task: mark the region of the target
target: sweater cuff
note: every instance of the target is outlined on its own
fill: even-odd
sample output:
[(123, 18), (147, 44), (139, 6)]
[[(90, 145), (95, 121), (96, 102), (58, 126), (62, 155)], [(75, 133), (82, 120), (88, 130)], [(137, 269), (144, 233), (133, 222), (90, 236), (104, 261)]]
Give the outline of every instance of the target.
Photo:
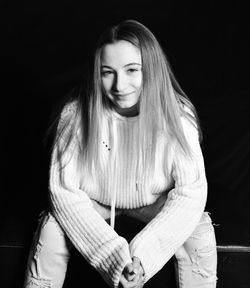
[[(113, 252), (108, 259), (104, 260), (103, 266), (104, 270), (99, 266), (100, 271), (99, 271), (104, 279), (110, 287), (116, 288), (118, 287), (121, 275), (124, 269), (127, 264), (132, 263), (132, 261), (126, 240), (124, 239), (116, 248)], [(117, 238), (121, 240), (122, 237)]]
[(138, 257), (144, 270), (144, 283), (145, 283), (152, 277), (156, 274), (158, 270), (157, 268), (152, 266), (152, 263), (156, 262), (154, 261), (156, 260), (152, 258), (152, 255), (154, 254), (146, 252), (152, 250), (152, 247), (147, 247), (147, 242), (146, 244), (145, 242), (143, 246), (141, 242), (140, 245), (136, 245), (138, 244), (135, 238), (135, 241), (133, 241), (130, 243), (131, 257)]

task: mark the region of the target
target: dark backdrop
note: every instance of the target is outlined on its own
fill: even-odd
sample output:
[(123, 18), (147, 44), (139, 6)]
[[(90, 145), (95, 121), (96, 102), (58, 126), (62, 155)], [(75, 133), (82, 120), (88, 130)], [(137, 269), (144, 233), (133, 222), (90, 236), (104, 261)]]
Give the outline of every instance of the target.
[(249, 40), (250, 23), (246, 5), (239, 1), (167, 1), (157, 2), (117, 1), (113, 3), (109, 1), (89, 1), (88, 6), (86, 1), (26, 1), (23, 7), (18, 7), (11, 1), (2, 1), (2, 46), (4, 50), (1, 55), (2, 69), (2, 130), (4, 149), (2, 149), (3, 187), (1, 194), (1, 219), (4, 227), (1, 231), (6, 236), (15, 234), (17, 230), (22, 231), (22, 237), (26, 237), (24, 231), (29, 232), (38, 214), (47, 204), (48, 168), (48, 152), (43, 140), (53, 112), (57, 105), (72, 88), (80, 82), (85, 72), (85, 63), (99, 34), (107, 24), (126, 18), (132, 18), (140, 21), (150, 28), (157, 37), (165, 50), (176, 76), (184, 90), (192, 100), (196, 107), (200, 117), (204, 135), (202, 146), (204, 155), (209, 187), (207, 210), (211, 212), (214, 222), (218, 224), (249, 224), (250, 220), (249, 204), (250, 196), (250, 106), (249, 101), (250, 93), (249, 82), (250, 60), (249, 53), (250, 49)]

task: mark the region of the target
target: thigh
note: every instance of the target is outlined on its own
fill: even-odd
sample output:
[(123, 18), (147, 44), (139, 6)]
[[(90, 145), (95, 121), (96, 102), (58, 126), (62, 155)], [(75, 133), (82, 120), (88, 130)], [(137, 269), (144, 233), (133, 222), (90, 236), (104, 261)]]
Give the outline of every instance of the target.
[(205, 212), (202, 216), (200, 221), (194, 231), (184, 244), (177, 250), (175, 255), (178, 263), (178, 269), (179, 287), (183, 288), (206, 287), (216, 287), (217, 254), (216, 247), (216, 240), (213, 226), (209, 214)]
[(48, 285), (53, 285), (53, 287), (62, 287), (64, 280), (70, 255), (71, 244), (63, 231), (51, 213), (47, 212), (43, 212), (39, 220), (37, 229), (35, 233), (33, 242), (28, 260), (27, 266), (25, 283), (25, 287), (37, 287), (36, 285), (43, 287), (51, 287)]

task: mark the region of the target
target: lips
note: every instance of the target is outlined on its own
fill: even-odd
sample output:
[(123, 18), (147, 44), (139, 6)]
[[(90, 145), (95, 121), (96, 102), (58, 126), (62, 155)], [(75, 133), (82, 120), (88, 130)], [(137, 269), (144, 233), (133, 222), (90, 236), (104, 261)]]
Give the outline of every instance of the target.
[(131, 92), (122, 94), (112, 93), (113, 96), (118, 97), (122, 97), (129, 96), (129, 95), (134, 93), (134, 91)]

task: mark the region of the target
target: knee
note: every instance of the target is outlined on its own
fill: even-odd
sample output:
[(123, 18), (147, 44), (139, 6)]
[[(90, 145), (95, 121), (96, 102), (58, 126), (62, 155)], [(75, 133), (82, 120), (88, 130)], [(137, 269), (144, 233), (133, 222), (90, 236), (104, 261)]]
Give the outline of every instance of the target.
[(192, 272), (204, 277), (216, 277), (217, 261), (217, 252), (215, 235), (213, 226), (210, 218), (208, 214), (204, 213), (198, 225), (192, 234), (178, 251), (177, 250), (176, 257), (178, 262), (181, 261), (186, 264), (192, 266)]
[(55, 243), (55, 242), (59, 241), (59, 244), (65, 236), (65, 235), (62, 229), (59, 225), (55, 218), (54, 218), (49, 212), (47, 216), (44, 220), (41, 226), (40, 239), (47, 244)]
[(34, 258), (37, 258), (39, 255), (44, 254), (44, 256), (49, 256), (49, 254), (58, 253), (68, 254), (70, 246), (69, 241), (66, 236), (62, 229), (59, 225), (55, 218), (49, 213), (42, 217), (40, 224), (36, 233), (36, 235), (34, 241)]
[(177, 274), (179, 278), (182, 283), (186, 282), (187, 287), (216, 287), (217, 277), (217, 257), (216, 246), (212, 244), (207, 245), (200, 242), (199, 244), (192, 242), (190, 239), (190, 242), (183, 245), (176, 255), (177, 265)]
[(50, 288), (52, 287), (52, 283), (51, 280), (47, 279), (45, 279), (32, 277), (28, 279), (24, 284), (24, 288), (39, 288), (37, 287), (44, 288)]
[[(187, 241), (187, 245), (192, 247), (194, 244), (194, 248), (205, 247), (212, 247), (210, 248), (216, 251), (216, 240), (215, 233), (211, 218), (207, 212), (204, 212), (201, 218), (199, 223)], [(198, 246), (200, 247), (195, 247)]]
[(32, 287), (62, 287), (67, 267), (68, 262), (70, 257), (70, 251), (71, 245), (65, 234), (53, 216), (49, 213), (44, 213), (40, 220), (37, 230), (35, 234), (33, 243), (28, 260), (26, 271), (25, 282), (25, 288)]

